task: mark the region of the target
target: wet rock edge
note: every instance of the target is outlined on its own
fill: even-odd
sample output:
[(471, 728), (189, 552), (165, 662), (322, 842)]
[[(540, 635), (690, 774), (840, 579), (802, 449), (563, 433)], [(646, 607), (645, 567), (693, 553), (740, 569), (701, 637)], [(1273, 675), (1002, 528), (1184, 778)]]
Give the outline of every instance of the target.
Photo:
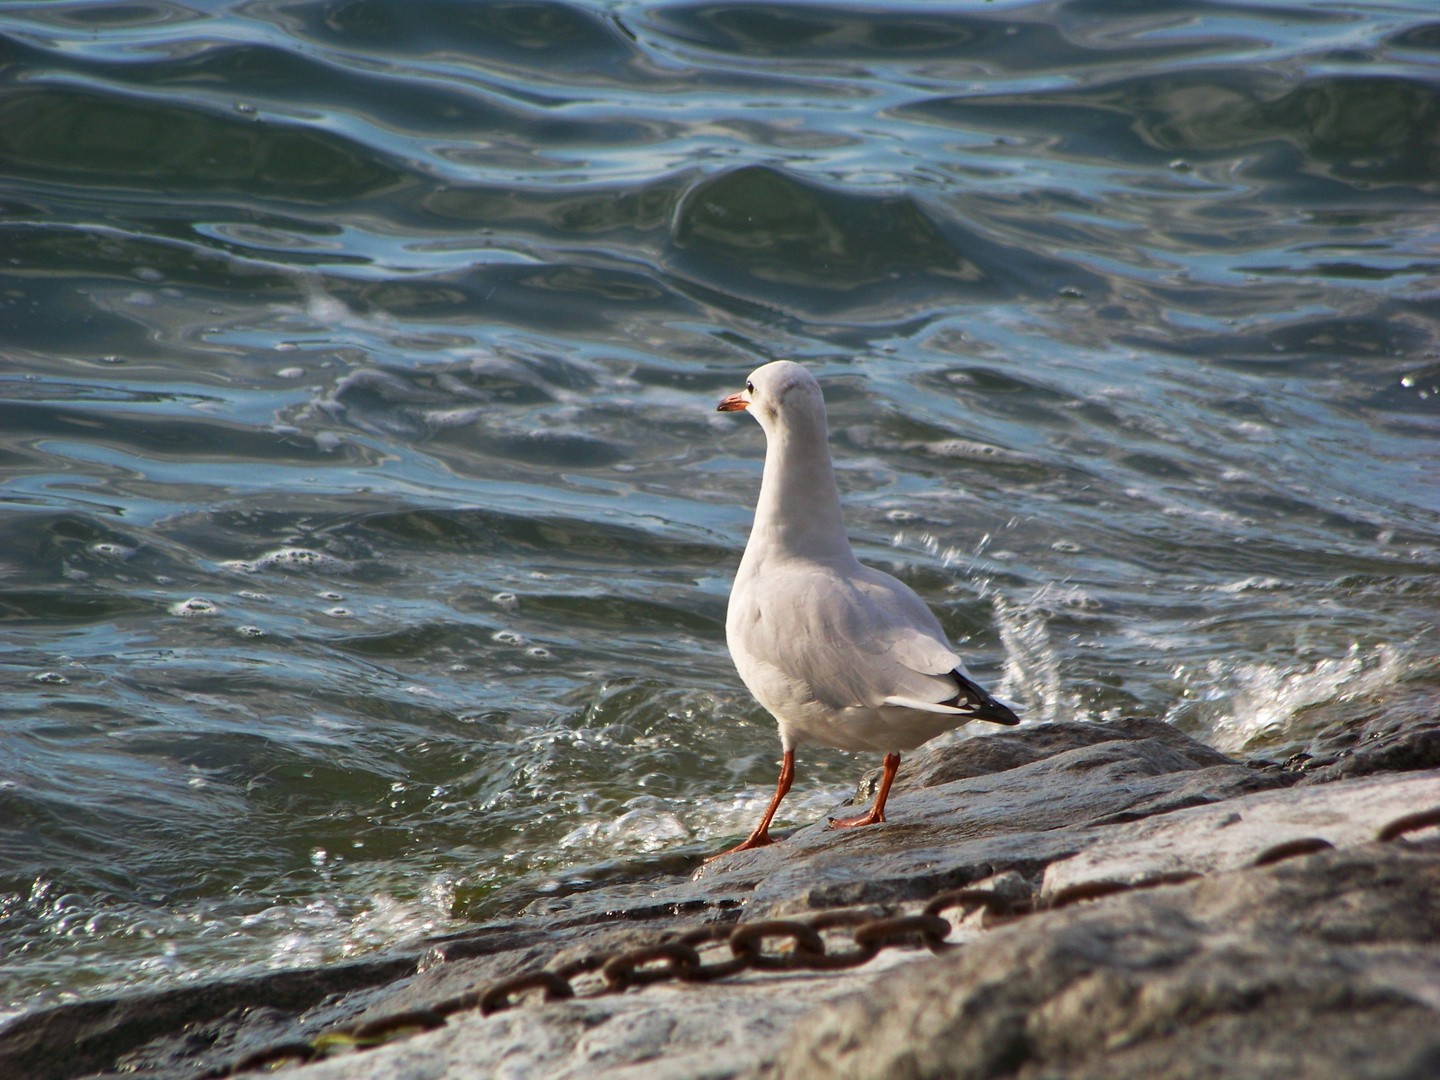
[[(282, 972), (68, 1005), (18, 1017), (0, 1029), (0, 1075), (59, 1080), (122, 1071), (125, 1075), (175, 1079), (223, 1071), (263, 1046), (312, 1038), (321, 1031), (422, 1007), (427, 1001), (586, 949), (613, 947), (697, 925), (865, 903), (887, 912), (939, 890), (1007, 874), (1039, 893), (1047, 868), (1086, 851), (1118, 827), (1251, 796), (1294, 797), (1313, 785), (1435, 769), (1440, 718), (1366, 721), (1340, 731), (1339, 743), (1295, 761), (1237, 763), (1159, 721), (1128, 719), (1101, 724), (1057, 723), (929, 747), (911, 756), (896, 786), (890, 824), (858, 834), (837, 834), (813, 824), (772, 848), (712, 864), (696, 881), (664, 874), (536, 901), (514, 919), (428, 943), (421, 949), (362, 962)], [(763, 1075), (807, 1076), (842, 1004), (817, 1008), (788, 1045), (736, 1067)], [(1430, 1060), (1429, 1041), (1403, 1037), (1413, 1001), (1374, 1027), (1421, 1056), (1392, 1060), (1398, 1077)], [(1063, 1075), (1095, 1069), (1126, 1076), (1119, 1044), (1065, 1063)], [(992, 1076), (1041, 1067), (1047, 1059), (982, 1056)], [(906, 1075), (971, 1075), (944, 1055), (944, 1070), (935, 1074), (907, 1058)], [(1421, 937), (1395, 946), (1418, 956), (1440, 940), (1434, 925)], [(938, 969), (934, 964), (888, 981), (891, 986), (920, 985)], [(1045, 937), (1057, 912), (1006, 933)], [(1324, 878), (1333, 856), (1321, 851), (1296, 860)], [(873, 1075), (854, 1068), (855, 1060), (824, 1059), (828, 1075)], [(1440, 1007), (1418, 1007), (1425, 1022), (1440, 1030)], [(1144, 910), (1149, 901), (1111, 897), (1103, 903)], [(1423, 876), (1430, 864), (1421, 859), (1395, 865)], [(1152, 1056), (1142, 1061), (1146, 1075), (1169, 1075)], [(1122, 994), (1144, 994), (1144, 987), (1126, 984)], [(1433, 793), (1440, 804), (1440, 776), (1434, 776)], [(1432, 844), (1409, 845), (1422, 857)]]

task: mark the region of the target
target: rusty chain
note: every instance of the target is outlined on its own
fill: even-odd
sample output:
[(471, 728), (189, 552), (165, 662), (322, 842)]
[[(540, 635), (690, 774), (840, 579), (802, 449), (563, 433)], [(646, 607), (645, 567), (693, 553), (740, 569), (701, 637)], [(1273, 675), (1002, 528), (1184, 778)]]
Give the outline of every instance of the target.
[[(546, 1002), (576, 999), (575, 980), (598, 972), (604, 985), (586, 997), (618, 993), (664, 981), (703, 983), (749, 972), (833, 971), (863, 966), (888, 947), (922, 947), (938, 955), (958, 946), (947, 940), (953, 925), (941, 913), (958, 908), (967, 916), (981, 909), (1002, 922), (1106, 896), (1198, 880), (1202, 874), (1182, 871), (1154, 875), (1132, 883), (1097, 881), (1079, 883), (1054, 893), (1042, 903), (1011, 899), (989, 888), (960, 887), (932, 896), (920, 914), (875, 917), (858, 910), (826, 910), (799, 920), (777, 919), (702, 926), (670, 939), (615, 953), (594, 953), (557, 967), (521, 973), (420, 1009), (388, 1015), (360, 1025), (331, 1029), (308, 1041), (289, 1041), (270, 1046), (202, 1076), (214, 1080), (286, 1062), (311, 1062), (345, 1050), (365, 1049), (446, 1025), (448, 1016), (477, 1009), (484, 1017), (512, 1008), (521, 994), (540, 989)], [(1314, 837), (1284, 841), (1261, 852), (1248, 865), (1257, 869), (1335, 847), (1325, 839)], [(1378, 831), (1375, 840), (1387, 844), (1413, 831), (1440, 825), (1439, 806), (1395, 819)], [(825, 945), (823, 930), (851, 929), (845, 951), (833, 952)], [(702, 950), (728, 946), (728, 958), (704, 960)], [(766, 951), (766, 942), (789, 940), (790, 950)]]

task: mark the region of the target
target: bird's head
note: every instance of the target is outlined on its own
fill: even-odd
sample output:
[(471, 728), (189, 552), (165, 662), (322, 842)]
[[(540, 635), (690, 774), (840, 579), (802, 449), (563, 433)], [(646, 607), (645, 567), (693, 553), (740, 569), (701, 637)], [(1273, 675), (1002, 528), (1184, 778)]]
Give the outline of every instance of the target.
[(818, 421), (823, 432), (825, 413), (822, 393), (818, 383), (802, 365), (782, 360), (765, 365), (753, 371), (747, 379), (744, 391), (725, 397), (716, 408), (721, 412), (747, 411), (754, 415), (768, 435), (780, 428), (811, 427)]

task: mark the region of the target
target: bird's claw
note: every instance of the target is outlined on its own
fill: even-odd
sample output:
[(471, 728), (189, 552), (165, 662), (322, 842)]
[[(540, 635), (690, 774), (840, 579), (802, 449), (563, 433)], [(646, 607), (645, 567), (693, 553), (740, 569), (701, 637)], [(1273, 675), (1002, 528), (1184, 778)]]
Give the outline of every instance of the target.
[(775, 842), (767, 833), (753, 834), (740, 844), (732, 848), (705, 858), (703, 862), (708, 863), (727, 855), (771, 845)]
[(847, 818), (832, 818), (828, 819), (830, 827), (836, 829), (861, 827), (885, 822), (883, 814), (877, 815), (872, 811), (859, 816)]

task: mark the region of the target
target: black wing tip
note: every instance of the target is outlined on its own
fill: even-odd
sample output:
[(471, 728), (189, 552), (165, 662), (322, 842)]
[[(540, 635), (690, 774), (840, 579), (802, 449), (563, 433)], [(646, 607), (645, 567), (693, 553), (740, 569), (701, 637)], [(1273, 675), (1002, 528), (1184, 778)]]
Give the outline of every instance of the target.
[(968, 706), (972, 712), (972, 718), (1006, 726), (1016, 726), (1021, 723), (1020, 718), (1005, 704), (994, 698), (982, 688), (956, 670), (952, 674), (959, 684), (960, 692), (954, 700), (944, 703), (962, 707)]
[(1009, 707), (991, 697), (976, 713), (976, 719), (983, 720), (1005, 726), (1016, 726), (1021, 723), (1020, 719)]

